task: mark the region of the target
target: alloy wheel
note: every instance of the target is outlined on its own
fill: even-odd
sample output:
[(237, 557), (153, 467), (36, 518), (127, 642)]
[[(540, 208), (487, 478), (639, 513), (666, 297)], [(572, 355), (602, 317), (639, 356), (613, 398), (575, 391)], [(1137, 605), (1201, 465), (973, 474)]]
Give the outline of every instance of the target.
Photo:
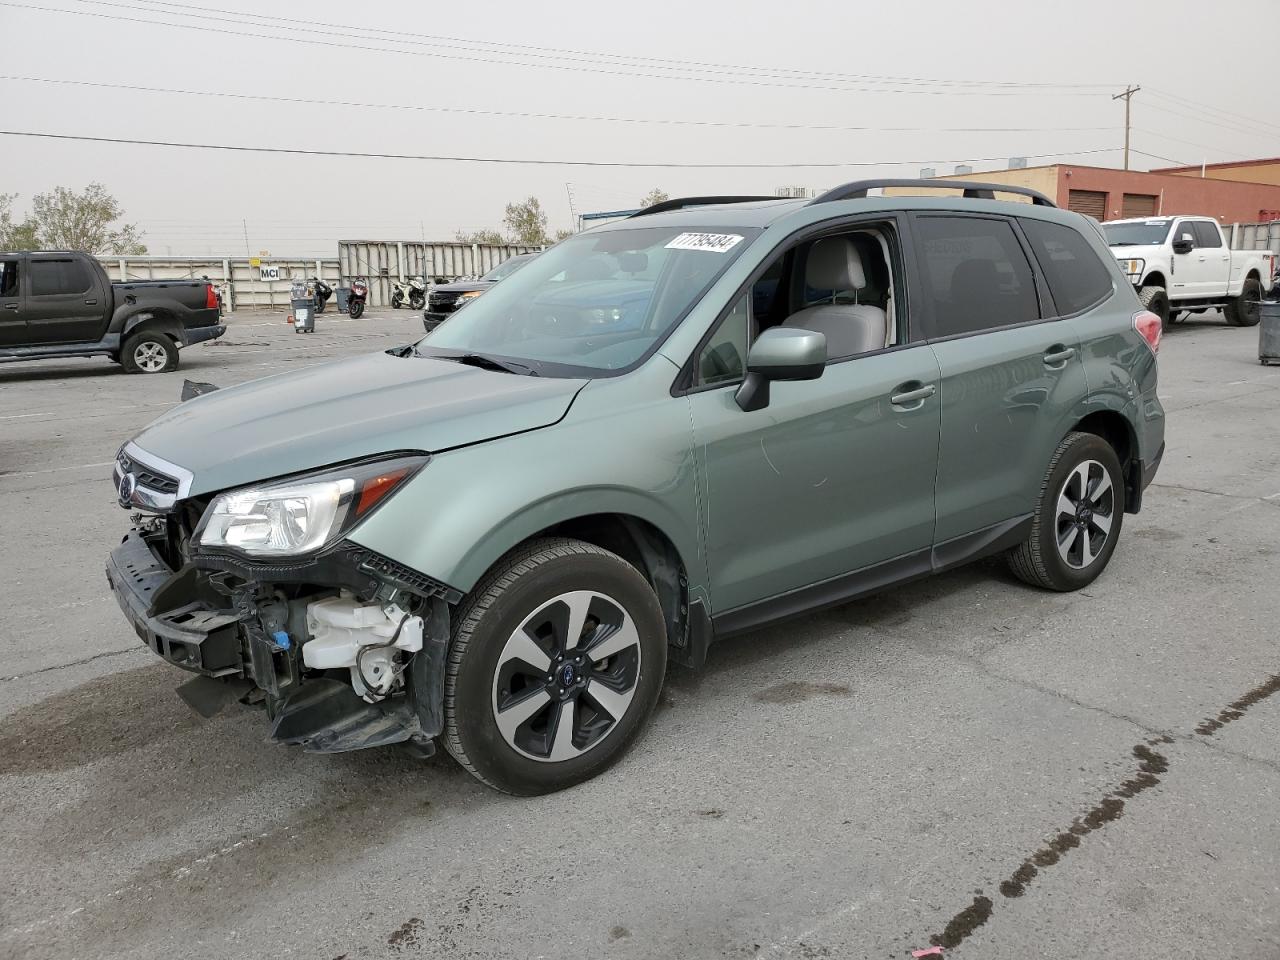
[(635, 696), (640, 675), (641, 657), (640, 639), (634, 621), (619, 602), (601, 592), (584, 590), (558, 595), (539, 607), (509, 636), (496, 665), (492, 693), (493, 716), (504, 741), (519, 753), (536, 761), (555, 762), (573, 759), (594, 748), (620, 725)]
[(1059, 555), (1069, 567), (1079, 570), (1090, 566), (1103, 550), (1111, 533), (1115, 504), (1115, 490), (1109, 473), (1101, 463), (1095, 460), (1085, 460), (1069, 474), (1057, 499), (1056, 522), (1056, 541)]
[(153, 341), (144, 341), (135, 348), (133, 355), (134, 364), (140, 369), (149, 373), (159, 372), (163, 370), (168, 361), (167, 353), (161, 345)]

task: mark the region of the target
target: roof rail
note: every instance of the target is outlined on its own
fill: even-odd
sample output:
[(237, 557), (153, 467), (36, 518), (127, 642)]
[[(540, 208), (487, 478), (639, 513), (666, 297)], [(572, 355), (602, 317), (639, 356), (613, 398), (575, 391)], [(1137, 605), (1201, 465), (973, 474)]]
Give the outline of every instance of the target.
[(721, 204), (766, 201), (785, 199), (774, 196), (758, 196), (737, 195), (733, 196), (714, 196), (690, 197), (671, 199), (657, 203), (642, 209), (631, 215), (634, 217), (698, 206)]
[(928, 179), (873, 179), (850, 182), (827, 191), (812, 200), (809, 204), (815, 204), (840, 200), (865, 198), (871, 189), (889, 187), (908, 187), (934, 189), (961, 189), (965, 198), (976, 199), (994, 199), (997, 192), (1029, 196), (1035, 205), (1056, 207), (1055, 203), (1042, 193), (1028, 187), (972, 181)]

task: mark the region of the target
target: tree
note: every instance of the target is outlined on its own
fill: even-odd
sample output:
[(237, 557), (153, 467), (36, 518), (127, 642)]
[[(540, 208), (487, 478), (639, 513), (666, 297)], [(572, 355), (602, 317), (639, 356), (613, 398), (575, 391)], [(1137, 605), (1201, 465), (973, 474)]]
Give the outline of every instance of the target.
[(19, 223), (14, 223), (12, 219), (12, 204), (17, 194), (0, 194), (0, 250), (31, 250), (40, 247), (36, 223), (29, 218)]
[(530, 246), (545, 245), (549, 240), (547, 232), (548, 218), (537, 197), (530, 196), (523, 202), (507, 204), (504, 221), (512, 242)]
[(553, 239), (556, 243), (573, 235), (573, 230), (561, 228), (556, 231)]
[(654, 187), (640, 202), (640, 208), (643, 209), (666, 201), (670, 199), (669, 194), (659, 188)]
[(90, 183), (81, 194), (60, 186), (51, 193), (35, 195), (32, 202), (32, 222), (37, 233), (40, 246), (51, 249), (82, 250), (95, 255), (140, 255), (148, 252), (135, 225), (125, 224), (113, 227), (123, 214), (118, 202), (99, 183)]
[(455, 238), (459, 243), (503, 245), (507, 242), (500, 232), (496, 230), (484, 229), (472, 232), (456, 231)]

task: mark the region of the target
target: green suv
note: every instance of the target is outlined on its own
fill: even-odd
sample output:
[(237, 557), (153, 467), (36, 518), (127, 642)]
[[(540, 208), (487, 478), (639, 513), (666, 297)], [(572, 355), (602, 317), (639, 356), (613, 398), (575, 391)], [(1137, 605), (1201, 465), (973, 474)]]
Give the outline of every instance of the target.
[[(1102, 573), (1118, 544), (1124, 512), (1136, 512), (1163, 453), (1163, 411), (1156, 394), (1159, 318), (1143, 310), (1094, 223), (1026, 189), (951, 182), (858, 181), (809, 200), (716, 196), (668, 201), (556, 245), (416, 344), (245, 384), (185, 401), (121, 448), (114, 476), (120, 504), (137, 515), (106, 569), (119, 603), (143, 641), (169, 662), (195, 674), (178, 692), (206, 715), (235, 700), (265, 706), (274, 739), (329, 753), (404, 741), (425, 754), (438, 742), (475, 776), (501, 790), (530, 795), (563, 788), (606, 769), (633, 742), (656, 703), (669, 661), (697, 668), (711, 642), (998, 553), (1024, 581), (1053, 590), (1078, 590)], [(950, 188), (949, 196), (868, 195), (881, 187)], [(1024, 202), (996, 201), (996, 190), (1022, 195)]]

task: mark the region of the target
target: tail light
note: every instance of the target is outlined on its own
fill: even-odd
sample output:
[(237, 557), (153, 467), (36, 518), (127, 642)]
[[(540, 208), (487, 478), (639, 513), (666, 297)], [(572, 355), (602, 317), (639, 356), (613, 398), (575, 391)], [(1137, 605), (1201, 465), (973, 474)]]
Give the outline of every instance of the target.
[(212, 284), (206, 284), (206, 309), (217, 309), (219, 305), (216, 292)]
[(1143, 310), (1136, 313), (1132, 316), (1133, 328), (1144, 338), (1154, 355), (1158, 352), (1162, 334), (1162, 322), (1159, 316), (1150, 311)]

